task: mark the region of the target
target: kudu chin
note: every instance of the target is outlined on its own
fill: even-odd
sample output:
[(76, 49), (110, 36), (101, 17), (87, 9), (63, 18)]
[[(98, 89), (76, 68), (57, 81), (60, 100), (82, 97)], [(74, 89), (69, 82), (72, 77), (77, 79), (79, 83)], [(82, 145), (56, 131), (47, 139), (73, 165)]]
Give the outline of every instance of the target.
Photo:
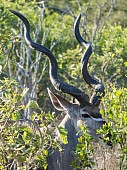
[(88, 133), (98, 140), (101, 138), (101, 135), (96, 133), (97, 129), (98, 129), (102, 127), (102, 125), (106, 123), (105, 121), (100, 113), (99, 107), (101, 100), (101, 98), (105, 95), (105, 91), (104, 85), (100, 82), (96, 80), (91, 76), (90, 75), (87, 68), (89, 57), (91, 56), (92, 52), (92, 47), (90, 43), (89, 43), (81, 37), (79, 30), (79, 26), (81, 17), (81, 13), (75, 21), (74, 28), (75, 36), (77, 40), (86, 50), (82, 58), (81, 63), (82, 65), (81, 70), (84, 81), (90, 86), (94, 86), (94, 91), (92, 96), (89, 99), (89, 96), (85, 93), (76, 87), (68, 84), (59, 80), (58, 75), (57, 77), (58, 66), (57, 62), (54, 56), (50, 50), (46, 47), (40, 44), (33, 42), (30, 36), (30, 25), (28, 21), (23, 15), (16, 11), (12, 10), (10, 10), (11, 12), (20, 18), (23, 22), (25, 26), (25, 39), (28, 45), (33, 49), (37, 51), (39, 51), (45, 54), (49, 59), (50, 65), (49, 74), (51, 82), (55, 89), (60, 92), (66, 93), (70, 95), (78, 101), (78, 104), (72, 103), (68, 101), (60, 95), (56, 94), (52, 92), (48, 89), (48, 93), (50, 97), (51, 101), (53, 105), (57, 110), (66, 112), (66, 115), (59, 125), (67, 129), (68, 133), (68, 143), (69, 144), (61, 146), (63, 147), (63, 151), (61, 154), (57, 149), (48, 159), (49, 164), (48, 169), (51, 170), (72, 170), (71, 163), (73, 159), (73, 154), (71, 154), (77, 143), (77, 137), (76, 135), (81, 125), (86, 124), (87, 130), (88, 128)]

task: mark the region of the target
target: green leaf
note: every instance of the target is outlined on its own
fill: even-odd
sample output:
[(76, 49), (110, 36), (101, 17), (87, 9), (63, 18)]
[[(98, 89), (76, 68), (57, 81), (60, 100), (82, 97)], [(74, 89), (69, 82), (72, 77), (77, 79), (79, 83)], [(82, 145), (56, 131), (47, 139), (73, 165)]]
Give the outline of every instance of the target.
[(127, 62), (126, 62), (124, 64), (127, 68)]
[(58, 129), (60, 136), (61, 141), (65, 144), (69, 143), (68, 142), (67, 137), (68, 131), (64, 128), (60, 126), (59, 128), (58, 126)]
[(17, 121), (20, 119), (20, 113), (18, 112), (13, 112), (12, 115), (12, 120)]
[(47, 156), (48, 156), (48, 151), (44, 149), (43, 152), (44, 155)]
[(19, 155), (18, 158), (18, 162), (22, 162), (21, 163), (25, 161), (25, 157), (21, 155)]
[(2, 65), (0, 65), (0, 74), (2, 71)]
[(41, 110), (37, 102), (33, 100), (30, 100), (26, 106), (26, 109), (30, 108), (29, 107), (34, 109), (38, 109)]
[(42, 161), (43, 159), (44, 161), (44, 156), (42, 155), (38, 155), (36, 158), (36, 160)]
[(21, 95), (23, 99), (25, 97), (29, 89), (30, 88), (25, 88), (22, 93)]
[(30, 141), (29, 134), (25, 131), (22, 136), (22, 138), (27, 145)]
[(24, 141), (22, 139), (18, 138), (15, 139), (16, 143), (24, 145)]
[(81, 142), (83, 141), (83, 137), (81, 135), (78, 139), (78, 142), (82, 143)]
[(21, 130), (26, 131), (28, 134), (32, 134), (33, 132), (31, 128), (27, 126), (28, 127), (22, 127)]

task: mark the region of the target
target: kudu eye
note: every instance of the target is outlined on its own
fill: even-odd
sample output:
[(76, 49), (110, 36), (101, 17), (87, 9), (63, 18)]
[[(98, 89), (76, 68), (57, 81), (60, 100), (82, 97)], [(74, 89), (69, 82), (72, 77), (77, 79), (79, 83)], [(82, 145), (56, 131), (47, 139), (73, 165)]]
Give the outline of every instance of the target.
[(91, 117), (87, 114), (82, 114), (82, 117), (86, 118), (90, 118)]

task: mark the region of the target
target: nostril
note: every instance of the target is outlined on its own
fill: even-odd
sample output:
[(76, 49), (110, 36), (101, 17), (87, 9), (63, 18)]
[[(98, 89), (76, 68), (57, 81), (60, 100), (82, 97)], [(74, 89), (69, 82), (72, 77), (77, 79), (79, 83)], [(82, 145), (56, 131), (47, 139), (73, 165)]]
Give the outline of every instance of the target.
[(108, 141), (107, 144), (109, 146), (113, 146), (112, 142), (110, 141)]
[(102, 137), (100, 135), (99, 138), (100, 139), (102, 140)]

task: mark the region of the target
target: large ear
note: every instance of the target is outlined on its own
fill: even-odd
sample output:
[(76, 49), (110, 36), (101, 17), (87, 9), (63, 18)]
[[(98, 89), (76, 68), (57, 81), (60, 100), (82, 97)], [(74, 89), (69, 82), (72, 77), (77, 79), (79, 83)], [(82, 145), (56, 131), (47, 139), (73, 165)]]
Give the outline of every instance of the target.
[(72, 104), (62, 97), (56, 94), (55, 94), (48, 89), (50, 88), (47, 88), (49, 96), (50, 96), (51, 101), (53, 105), (56, 109), (62, 111), (66, 111), (70, 109), (68, 108), (70, 108)]

